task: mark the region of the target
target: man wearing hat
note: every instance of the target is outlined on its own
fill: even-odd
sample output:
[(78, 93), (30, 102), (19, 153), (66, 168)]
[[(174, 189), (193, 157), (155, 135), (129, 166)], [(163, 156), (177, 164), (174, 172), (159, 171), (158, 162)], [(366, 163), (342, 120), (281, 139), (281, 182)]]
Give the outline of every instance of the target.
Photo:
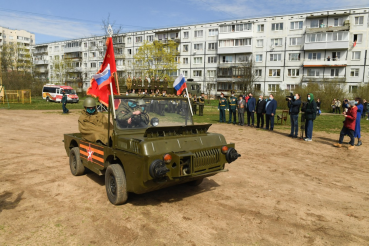
[(63, 110), (63, 114), (69, 113), (69, 111), (66, 107), (67, 101), (67, 96), (64, 91), (64, 89), (62, 93), (63, 95), (63, 96), (61, 101)]
[(348, 135), (350, 138), (350, 146), (347, 148), (350, 150), (354, 149), (354, 143), (355, 139), (354, 137), (355, 125), (357, 120), (360, 120), (360, 118), (357, 118), (357, 108), (355, 105), (355, 100), (349, 101), (349, 106), (348, 111), (343, 113), (345, 117), (345, 119), (343, 127), (340, 133), (340, 135), (339, 142), (333, 145), (339, 148), (342, 147), (342, 143), (345, 135)]
[(201, 95), (198, 99), (199, 107), (199, 116), (203, 116), (203, 113), (205, 101), (204, 93), (201, 93)]
[(224, 123), (226, 122), (225, 111), (227, 109), (228, 105), (226, 98), (225, 98), (223, 93), (221, 93), (218, 106), (218, 110), (220, 111), (220, 115), (219, 122), (224, 122)]
[(231, 92), (231, 97), (229, 99), (229, 119), (228, 124), (230, 124), (232, 119), (232, 115), (233, 117), (233, 123), (235, 126), (236, 122), (236, 115), (237, 103), (237, 99), (234, 95), (234, 91)]

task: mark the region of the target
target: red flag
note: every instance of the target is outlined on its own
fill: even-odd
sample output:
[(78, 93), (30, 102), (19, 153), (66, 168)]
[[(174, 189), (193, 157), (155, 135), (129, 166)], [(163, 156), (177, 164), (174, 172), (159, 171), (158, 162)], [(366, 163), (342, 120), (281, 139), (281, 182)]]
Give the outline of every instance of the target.
[[(113, 42), (111, 37), (109, 37), (106, 42), (107, 48), (107, 49), (104, 60), (100, 68), (97, 73), (98, 74), (102, 73), (108, 65), (110, 65), (111, 79), (112, 86), (114, 95), (118, 95), (113, 74), (116, 70), (115, 58), (114, 53)], [(86, 94), (98, 98), (99, 102), (107, 106), (109, 105), (109, 97), (111, 94), (110, 88), (110, 84), (103, 86), (99, 89), (99, 86), (97, 82), (93, 77), (90, 82), (90, 86), (88, 89)]]
[(355, 41), (353, 45), (354, 48), (356, 46), (356, 42), (358, 41)]

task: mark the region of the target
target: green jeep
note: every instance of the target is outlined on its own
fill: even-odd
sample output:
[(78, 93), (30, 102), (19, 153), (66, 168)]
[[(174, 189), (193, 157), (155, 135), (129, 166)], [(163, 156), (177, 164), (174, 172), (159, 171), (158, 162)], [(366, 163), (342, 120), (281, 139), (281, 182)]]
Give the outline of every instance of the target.
[[(116, 205), (126, 203), (128, 196), (128, 192), (139, 194), (183, 183), (188, 183), (192, 185), (199, 185), (205, 177), (209, 177), (225, 170), (225, 163), (230, 163), (234, 161), (240, 156), (235, 149), (233, 143), (227, 144), (223, 135), (216, 133), (207, 132), (211, 124), (202, 124), (194, 125), (187, 98), (163, 97), (150, 97), (146, 95), (146, 97), (130, 96), (115, 96), (114, 99), (110, 98), (110, 104), (107, 116), (112, 124), (112, 129), (107, 129), (106, 136), (112, 136), (107, 146), (101, 143), (85, 141), (80, 133), (64, 134), (65, 149), (69, 158), (71, 173), (76, 176), (84, 174), (86, 168), (99, 175), (105, 175), (105, 181), (107, 196), (111, 203)], [(132, 115), (130, 122), (120, 120), (125, 118), (124, 112), (119, 110), (123, 106), (128, 105), (134, 110), (139, 109), (142, 113), (138, 115)]]

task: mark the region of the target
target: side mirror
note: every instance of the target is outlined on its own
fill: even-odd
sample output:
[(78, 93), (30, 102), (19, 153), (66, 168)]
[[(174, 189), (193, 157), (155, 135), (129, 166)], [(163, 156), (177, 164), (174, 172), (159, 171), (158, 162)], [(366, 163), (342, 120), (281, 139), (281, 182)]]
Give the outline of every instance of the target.
[(159, 124), (159, 119), (157, 118), (152, 118), (150, 122), (150, 124), (154, 127), (158, 126)]

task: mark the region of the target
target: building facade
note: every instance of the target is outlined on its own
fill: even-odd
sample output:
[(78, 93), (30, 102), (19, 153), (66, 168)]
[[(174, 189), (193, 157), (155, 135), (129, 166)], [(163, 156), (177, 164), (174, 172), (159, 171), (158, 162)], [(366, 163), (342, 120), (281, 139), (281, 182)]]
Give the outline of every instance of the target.
[[(201, 91), (211, 90), (211, 94), (218, 95), (222, 92), (228, 93), (233, 89), (240, 89), (240, 80), (239, 67), (252, 62), (252, 68), (254, 75), (253, 86), (258, 90), (267, 93), (276, 92), (279, 88), (292, 91), (298, 86), (311, 82), (327, 83), (332, 81), (338, 83), (349, 92), (354, 92), (361, 83), (368, 83), (369, 77), (368, 58), (369, 26), (369, 8), (351, 9), (327, 11), (226, 21), (134, 32), (129, 32), (117, 35), (114, 39), (117, 69), (119, 77), (143, 75), (133, 67), (133, 57), (145, 40), (150, 42), (157, 41), (165, 42), (172, 40), (178, 43), (178, 72), (173, 77), (181, 73), (185, 75), (187, 80), (199, 82), (201, 86)], [(74, 86), (78, 86), (79, 90), (84, 90), (88, 88), (91, 76), (96, 73), (102, 61), (105, 50), (105, 37), (92, 37), (83, 39), (37, 45), (33, 47), (34, 61), (48, 73), (45, 73), (50, 82), (62, 82), (65, 75), (65, 83)], [(64, 76), (55, 69), (55, 65), (60, 58), (65, 58), (72, 62)]]

